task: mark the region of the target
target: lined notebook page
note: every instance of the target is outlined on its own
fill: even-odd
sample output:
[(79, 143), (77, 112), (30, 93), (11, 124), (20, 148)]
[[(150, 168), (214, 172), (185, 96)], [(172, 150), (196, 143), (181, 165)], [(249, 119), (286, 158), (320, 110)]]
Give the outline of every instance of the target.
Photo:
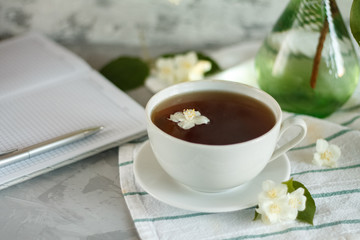
[(76, 57), (69, 51), (47, 40), (36, 34), (30, 34), (25, 36), (0, 42), (0, 74), (1, 80), (0, 95), (0, 99), (6, 97), (10, 94), (12, 95), (22, 91), (30, 90), (41, 84), (49, 84), (77, 73), (87, 71), (89, 70), (89, 66), (82, 60)]
[[(23, 72), (23, 79), (20, 74), (16, 79), (21, 79), (11, 84), (4, 84), (8, 90), (14, 88), (18, 91), (16, 94), (10, 94), (0, 99), (0, 151), (16, 148), (22, 148), (77, 130), (102, 125), (105, 129), (94, 135), (79, 141), (34, 157), (28, 160), (22, 161), (0, 168), (0, 189), (17, 182), (27, 179), (61, 165), (65, 162), (70, 162), (95, 153), (145, 133), (145, 122), (144, 109), (125, 94), (119, 90), (99, 74), (89, 68), (86, 72), (80, 63), (80, 71), (69, 69), (72, 74), (67, 74), (64, 67), (56, 73), (65, 72), (60, 79), (56, 74), (57, 81), (47, 78), (52, 75), (51, 71), (42, 74), (37, 73), (38, 69), (27, 66)], [(47, 68), (49, 62), (45, 61), (41, 63), (43, 68)], [(0, 80), (0, 88), (3, 92), (3, 82)], [(41, 59), (46, 60), (46, 56), (42, 53)], [(36, 59), (37, 53), (30, 53)], [(3, 72), (0, 63), (0, 77)], [(17, 89), (25, 85), (21, 92)], [(1, 61), (5, 61), (4, 57), (0, 55)], [(72, 61), (65, 61), (64, 66)], [(22, 54), (18, 53), (18, 58), (21, 58)], [(55, 52), (48, 53), (51, 57)], [(28, 55), (25, 59), (32, 59)], [(13, 63), (15, 58), (10, 58)], [(36, 79), (32, 76), (41, 77)], [(28, 62), (29, 66), (33, 62)], [(6, 73), (11, 76), (10, 72)], [(39, 61), (35, 65), (39, 65)]]

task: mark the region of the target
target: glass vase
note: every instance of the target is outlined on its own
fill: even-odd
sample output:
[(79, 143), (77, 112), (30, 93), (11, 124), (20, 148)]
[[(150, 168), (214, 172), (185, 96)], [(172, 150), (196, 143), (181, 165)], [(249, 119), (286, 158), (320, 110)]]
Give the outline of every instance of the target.
[(357, 85), (359, 78), (359, 62), (351, 39), (338, 8), (335, 0), (291, 0), (271, 31), (265, 39), (255, 58), (255, 67), (260, 88), (272, 95), (279, 103), (283, 110), (320, 117), (326, 117), (343, 105), (351, 96)]

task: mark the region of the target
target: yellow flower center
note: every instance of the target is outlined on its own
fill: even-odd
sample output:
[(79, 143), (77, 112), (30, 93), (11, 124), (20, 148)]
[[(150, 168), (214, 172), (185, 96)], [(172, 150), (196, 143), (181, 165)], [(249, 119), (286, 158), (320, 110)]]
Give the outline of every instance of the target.
[(330, 161), (330, 160), (333, 156), (334, 155), (330, 152), (328, 151), (324, 151), (326, 152), (321, 153), (321, 159), (325, 160)]
[(184, 61), (183, 63), (182, 61), (181, 67), (185, 69), (189, 69), (188, 70), (192, 68), (192, 64), (190, 62), (186, 61)]
[(276, 204), (272, 204), (270, 207), (270, 212), (272, 213), (276, 213), (276, 214), (280, 213), (280, 207)]
[(183, 112), (184, 115), (187, 120), (191, 120), (196, 116), (195, 109), (184, 109)]
[(166, 75), (170, 75), (172, 73), (172, 69), (169, 67), (163, 67), (161, 70), (162, 74)]
[(275, 189), (271, 189), (271, 190), (267, 192), (268, 197), (271, 198), (276, 198), (277, 196), (277, 191)]
[(289, 201), (289, 205), (293, 208), (297, 208), (301, 203), (297, 198), (291, 198)]

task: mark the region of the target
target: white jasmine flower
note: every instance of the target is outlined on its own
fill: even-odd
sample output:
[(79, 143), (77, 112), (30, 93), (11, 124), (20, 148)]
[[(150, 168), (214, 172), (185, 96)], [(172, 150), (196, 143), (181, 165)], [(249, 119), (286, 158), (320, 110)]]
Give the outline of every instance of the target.
[(186, 130), (191, 128), (195, 126), (195, 125), (206, 124), (210, 122), (210, 121), (207, 117), (200, 115), (202, 114), (198, 111), (195, 111), (195, 109), (184, 109), (183, 112), (177, 112), (169, 116), (171, 117), (168, 119), (179, 124), (177, 125)]
[(313, 159), (313, 163), (319, 166), (337, 167), (337, 161), (341, 155), (341, 151), (339, 147), (333, 144), (329, 144), (326, 140), (322, 139), (318, 139), (316, 143), (316, 151), (314, 154)]
[(156, 66), (158, 78), (159, 78), (168, 82), (169, 83), (173, 83), (175, 80), (175, 63), (173, 59), (169, 58), (159, 58), (156, 62), (155, 64)]
[(176, 81), (177, 83), (184, 82), (188, 81), (189, 79), (189, 71), (187, 69), (181, 68), (176, 68), (175, 75)]
[(199, 61), (198, 61), (194, 67), (190, 70), (189, 75), (189, 80), (200, 80), (204, 78), (204, 73), (210, 71), (211, 69), (211, 64), (209, 61), (201, 60)]
[(264, 223), (269, 224), (270, 224), (287, 221), (296, 219), (298, 211), (294, 208), (289, 205), (289, 200), (286, 195), (279, 198), (274, 199), (270, 200), (265, 200), (259, 203), (259, 208), (255, 210), (260, 214), (262, 215), (262, 219)]
[(284, 196), (286, 196), (288, 190), (286, 185), (284, 184), (277, 184), (274, 182), (270, 180), (267, 180), (263, 182), (262, 186), (263, 192), (262, 191), (259, 195), (259, 202), (261, 201), (268, 200), (272, 200), (280, 198)]
[(291, 193), (288, 194), (289, 202), (289, 204), (290, 206), (298, 211), (302, 211), (305, 210), (306, 206), (306, 198), (304, 195), (304, 191), (306, 191), (302, 188), (299, 188), (297, 189)]
[(165, 81), (170, 84), (171, 84), (193, 80), (199, 80), (204, 78), (204, 73), (211, 70), (211, 62), (203, 60), (198, 60), (197, 54), (193, 51), (183, 55), (176, 55), (172, 58), (161, 58), (156, 61), (156, 67), (155, 72), (158, 78)]
[(196, 53), (192, 51), (184, 55), (176, 55), (175, 58), (175, 62), (179, 70), (180, 69), (183, 71), (188, 72), (195, 66), (198, 61), (197, 55)]
[(263, 222), (267, 224), (271, 224), (281, 222), (295, 220), (298, 214), (298, 211), (303, 211), (306, 207), (306, 198), (304, 195), (304, 188), (299, 188), (291, 193), (288, 193), (288, 189), (287, 185), (283, 184), (277, 184), (270, 180), (265, 180), (262, 185), (263, 191), (259, 194), (258, 199), (258, 207), (255, 211), (262, 215), (261, 216)]
[(177, 82), (184, 82), (189, 80), (189, 74), (191, 70), (195, 67), (198, 60), (197, 56), (195, 52), (190, 52), (184, 55), (176, 55), (174, 59), (176, 66), (176, 74)]

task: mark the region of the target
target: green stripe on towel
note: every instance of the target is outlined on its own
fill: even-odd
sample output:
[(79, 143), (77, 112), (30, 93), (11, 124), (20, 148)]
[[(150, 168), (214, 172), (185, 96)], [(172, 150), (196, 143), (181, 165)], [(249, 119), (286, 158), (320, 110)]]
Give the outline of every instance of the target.
[[(343, 130), (342, 130), (330, 136), (325, 138), (325, 140), (329, 141), (334, 139), (347, 133), (347, 132), (354, 131), (353, 129), (345, 129)], [(316, 143), (312, 143), (314, 144), (310, 144), (305, 146), (294, 148), (288, 151), (290, 151), (301, 150), (313, 147), (317, 146), (316, 145)]]
[(127, 161), (119, 164), (119, 167), (125, 166), (131, 164), (133, 164), (133, 160), (129, 161)]
[(275, 232), (262, 234), (246, 235), (236, 237), (227, 239), (228, 240), (239, 240), (246, 239), (261, 238), (278, 235), (284, 234), (289, 232), (298, 231), (306, 231), (320, 229), (333, 226), (345, 224), (349, 225), (350, 224), (358, 224), (360, 223), (360, 219), (354, 219), (350, 220), (343, 220), (325, 223), (317, 225), (300, 227), (294, 227), (286, 229), (282, 231)]
[(146, 192), (125, 192), (127, 193), (123, 193), (124, 198), (126, 196), (141, 195), (139, 196), (144, 195), (148, 195), (148, 193)]
[(360, 189), (352, 189), (348, 190), (345, 190), (333, 192), (326, 193), (312, 194), (311, 194), (313, 198), (322, 198), (335, 196), (342, 195), (346, 195), (356, 193), (360, 193)]
[(349, 120), (341, 124), (341, 125), (346, 126), (351, 124), (355, 121), (360, 118), (360, 114), (359, 116), (356, 116)]
[(344, 170), (356, 168), (360, 167), (360, 164), (358, 164), (354, 165), (348, 166), (333, 168), (320, 169), (314, 170), (309, 170), (301, 172), (293, 173), (292, 172), (291, 176), (301, 175), (309, 173), (327, 172), (333, 171)]
[[(195, 217), (205, 215), (214, 214), (212, 213), (204, 213), (200, 212), (198, 213), (182, 215), (168, 216), (167, 216), (152, 218), (144, 218), (134, 219), (134, 222), (152, 222), (170, 220), (175, 220), (179, 219)], [(312, 194), (313, 199), (319, 198), (323, 198), (335, 196), (352, 194), (356, 193), (360, 193), (360, 189), (348, 189), (350, 190), (345, 190), (333, 192), (324, 193)], [(250, 207), (252, 208), (248, 208), (246, 209), (251, 209), (255, 207)], [(131, 195), (135, 195), (133, 194), (128, 194)]]

